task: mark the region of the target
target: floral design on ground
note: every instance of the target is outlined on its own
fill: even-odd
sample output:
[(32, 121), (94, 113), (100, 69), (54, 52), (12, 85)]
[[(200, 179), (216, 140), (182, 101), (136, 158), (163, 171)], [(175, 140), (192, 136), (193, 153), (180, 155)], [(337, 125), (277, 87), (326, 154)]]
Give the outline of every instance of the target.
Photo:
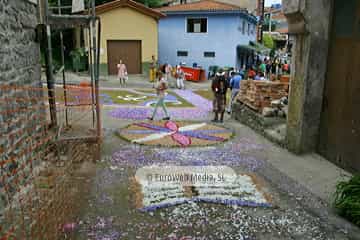
[(151, 146), (141, 145), (125, 145), (120, 148), (110, 156), (111, 164), (118, 166), (138, 167), (155, 164), (176, 165), (188, 166), (191, 165), (197, 166), (216, 165), (223, 165), (235, 167), (240, 167), (245, 171), (254, 172), (264, 167), (264, 158), (255, 157), (249, 153), (253, 152), (262, 151), (267, 146), (256, 143), (253, 139), (235, 138), (231, 141), (227, 141), (224, 145), (213, 146), (209, 146), (198, 148), (172, 148), (168, 149), (162, 148), (155, 148)]
[[(122, 90), (118, 93), (116, 90), (110, 91), (108, 90), (104, 92), (100, 92), (101, 102), (105, 105), (133, 105), (140, 106), (149, 107), (156, 103), (156, 97), (157, 97), (155, 93), (144, 92), (140, 90), (132, 89), (125, 89), (127, 90)], [(184, 103), (178, 97), (173, 94), (167, 94), (165, 97), (165, 103), (173, 105), (181, 105)], [(123, 103), (119, 103), (119, 101)]]
[[(196, 94), (190, 90), (174, 90), (174, 93), (193, 105), (194, 107), (187, 107), (169, 108), (168, 110), (170, 115), (172, 119), (207, 119), (212, 109), (212, 102)], [(113, 110), (108, 113), (111, 117), (115, 118), (124, 119), (139, 120), (143, 120), (152, 115), (153, 108), (151, 107), (141, 106), (137, 107), (123, 106)], [(158, 116), (160, 119), (166, 116), (162, 111), (159, 111)]]
[(200, 123), (165, 121), (161, 121), (157, 122), (152, 122), (148, 123), (146, 122), (134, 123), (119, 131), (119, 135), (123, 138), (134, 143), (159, 146), (181, 147), (196, 146), (205, 146), (223, 142), (231, 138), (233, 132), (222, 127), (206, 123)]
[[(149, 178), (149, 173), (153, 172), (156, 166), (148, 166), (141, 169), (148, 174), (147, 176), (140, 174), (135, 176), (131, 181), (130, 186), (132, 202), (137, 209), (146, 212), (181, 204), (185, 204), (191, 202), (201, 202), (217, 204), (242, 206), (261, 207), (272, 207), (270, 195), (263, 191), (263, 183), (254, 174), (236, 174), (225, 170), (223, 166), (212, 167), (205, 169), (202, 167), (196, 169), (196, 167), (191, 167), (191, 170), (180, 167), (181, 171), (175, 170), (175, 172), (167, 171), (168, 168), (173, 169), (175, 166), (166, 166), (156, 169), (162, 169), (158, 174), (162, 175), (162, 179)], [(217, 168), (218, 173), (224, 174), (221, 179), (214, 175), (208, 174), (206, 170), (212, 171)]]

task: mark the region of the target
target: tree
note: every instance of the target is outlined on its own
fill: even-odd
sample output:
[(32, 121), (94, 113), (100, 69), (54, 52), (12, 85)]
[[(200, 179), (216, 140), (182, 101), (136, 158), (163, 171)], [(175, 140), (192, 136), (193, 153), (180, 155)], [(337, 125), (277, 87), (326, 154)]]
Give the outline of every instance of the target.
[(272, 35), (266, 34), (264, 34), (263, 38), (263, 42), (264, 46), (265, 46), (270, 49), (273, 49), (275, 46), (273, 39), (271, 36)]

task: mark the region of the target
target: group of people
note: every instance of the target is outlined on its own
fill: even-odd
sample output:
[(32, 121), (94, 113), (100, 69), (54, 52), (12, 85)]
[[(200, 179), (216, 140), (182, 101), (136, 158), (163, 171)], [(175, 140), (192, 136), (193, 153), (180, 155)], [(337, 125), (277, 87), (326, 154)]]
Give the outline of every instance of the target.
[(271, 80), (278, 79), (281, 75), (290, 73), (290, 66), (287, 61), (282, 61), (281, 59), (277, 58), (272, 59), (268, 57), (269, 58), (266, 57), (263, 61), (258, 57), (256, 61), (255, 66), (249, 66), (247, 67), (248, 71), (247, 70), (247, 75), (249, 79), (258, 80), (263, 80), (267, 79)]
[[(215, 122), (224, 122), (224, 117), (225, 109), (230, 115), (232, 111), (232, 106), (235, 99), (240, 90), (240, 82), (244, 77), (244, 73), (242, 72), (231, 71), (230, 74), (221, 69), (216, 73), (216, 75), (212, 81), (211, 88), (213, 92), (214, 96), (213, 105), (213, 110), (215, 115), (212, 121)], [(231, 91), (230, 99), (227, 107), (226, 108), (227, 100), (227, 92), (229, 88)]]
[[(240, 81), (244, 78), (246, 73), (244, 70), (227, 72), (221, 69), (216, 74), (213, 80), (211, 86), (214, 95), (213, 106), (213, 110), (215, 114), (213, 122), (224, 122), (224, 114), (226, 110), (230, 115), (232, 110), (232, 105), (240, 89)], [(153, 89), (154, 87), (158, 98), (152, 114), (148, 119), (152, 120), (155, 118), (158, 108), (161, 107), (165, 114), (164, 120), (169, 120), (170, 116), (165, 103), (166, 90), (169, 88), (169, 81), (172, 81), (172, 76), (174, 76), (176, 80), (176, 86), (180, 89), (184, 89), (185, 74), (180, 65), (176, 66), (176, 70), (174, 72), (170, 64), (165, 64), (159, 67), (153, 55), (150, 67), (150, 82), (153, 82)], [(117, 64), (118, 72), (118, 76), (120, 81), (120, 85), (125, 85), (128, 75), (126, 65), (120, 60), (119, 64)], [(264, 74), (266, 73), (266, 66), (265, 69), (262, 62), (259, 66), (260, 72)], [(251, 78), (254, 73), (254, 69), (250, 68), (247, 72), (248, 77)], [(231, 96), (227, 107), (227, 92), (229, 88), (231, 91)]]
[[(158, 66), (158, 64), (154, 56), (152, 56), (152, 60), (150, 68), (150, 82), (155, 82), (156, 77), (156, 73), (160, 71), (163, 73), (165, 79), (169, 84), (171, 86), (175, 86), (179, 89), (185, 89), (185, 83), (184, 85), (185, 78), (185, 74), (182, 68), (181, 69), (181, 64), (177, 65), (174, 70), (173, 68), (170, 64), (166, 63), (161, 66)], [(173, 82), (173, 80), (176, 80), (176, 83)]]
[[(149, 74), (150, 82), (154, 82), (153, 87), (155, 87), (155, 79), (157, 79), (158, 71), (162, 72), (162, 74), (165, 80), (170, 83), (170, 85), (175, 85), (179, 89), (185, 89), (185, 83), (184, 85), (185, 78), (185, 74), (181, 67), (181, 64), (177, 65), (174, 71), (171, 65), (166, 63), (162, 66), (158, 66), (158, 62), (156, 60), (154, 56), (152, 56), (152, 61), (151, 61)], [(122, 60), (121, 59), (117, 65), (118, 74), (118, 78), (120, 82), (120, 86), (125, 86), (126, 83), (128, 79), (128, 74), (126, 65), (124, 64)], [(176, 83), (172, 84), (172, 79), (176, 79)]]
[[(165, 118), (162, 120), (169, 120), (170, 118), (169, 114), (166, 107), (165, 101), (166, 91), (169, 86), (168, 82), (172, 80), (174, 75), (176, 80), (176, 84), (177, 88), (181, 89), (185, 89), (185, 85), (184, 82), (185, 78), (185, 74), (180, 65), (176, 66), (176, 69), (173, 74), (173, 69), (170, 64), (166, 64), (159, 66), (154, 56), (152, 56), (152, 60), (150, 66), (150, 73), (149, 71), (150, 82), (153, 82), (153, 88), (155, 88), (158, 99), (154, 109), (153, 113), (149, 119), (153, 120), (156, 114), (159, 107), (161, 107), (165, 114)], [(118, 64), (117, 63), (118, 77), (120, 82), (120, 86), (125, 86), (126, 82), (128, 79), (128, 74), (126, 65), (120, 60)]]

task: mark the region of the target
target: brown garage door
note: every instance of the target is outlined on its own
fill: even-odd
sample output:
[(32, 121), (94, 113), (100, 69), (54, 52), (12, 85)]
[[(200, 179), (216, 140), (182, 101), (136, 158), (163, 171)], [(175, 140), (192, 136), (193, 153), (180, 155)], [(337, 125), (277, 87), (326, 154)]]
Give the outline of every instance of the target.
[(141, 74), (141, 41), (133, 40), (108, 40), (107, 43), (108, 67), (109, 75), (117, 75), (117, 64), (119, 63), (120, 59), (126, 64), (127, 68), (129, 74)]
[(320, 133), (319, 152), (329, 159), (349, 169), (360, 171), (360, 113), (359, 109), (360, 103), (360, 13), (360, 1), (356, 0), (335, 0), (334, 13), (334, 20), (329, 54), (327, 78), (325, 85), (324, 99)]

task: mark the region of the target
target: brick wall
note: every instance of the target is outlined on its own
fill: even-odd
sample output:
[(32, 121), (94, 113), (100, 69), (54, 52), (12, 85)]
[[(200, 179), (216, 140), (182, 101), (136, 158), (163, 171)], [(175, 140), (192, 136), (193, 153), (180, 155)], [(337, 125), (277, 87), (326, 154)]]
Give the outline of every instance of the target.
[(0, 185), (0, 210), (5, 206), (10, 199), (18, 190), (18, 186), (26, 185), (33, 170), (40, 162), (38, 153), (43, 141), (45, 137), (45, 122), (46, 116), (44, 103), (42, 99), (42, 95), (40, 77), (41, 73), (40, 58), (40, 49), (39, 44), (35, 41), (36, 37), (35, 28), (37, 24), (37, 10), (36, 5), (26, 0), (0, 0), (0, 7), (0, 122), (0, 174), (1, 178)]
[(48, 129), (48, 115), (47, 96), (44, 96), (41, 80), (40, 49), (39, 43), (36, 42), (37, 8), (32, 0), (0, 0), (0, 239), (58, 239), (64, 236), (62, 229), (64, 224), (74, 219), (74, 209), (77, 202), (76, 194), (83, 186), (82, 181), (80, 188), (74, 181), (72, 175), (80, 161), (93, 161), (98, 154), (95, 150), (99, 149), (97, 143), (80, 141), (74, 142), (57, 142), (55, 136), (56, 132)]

